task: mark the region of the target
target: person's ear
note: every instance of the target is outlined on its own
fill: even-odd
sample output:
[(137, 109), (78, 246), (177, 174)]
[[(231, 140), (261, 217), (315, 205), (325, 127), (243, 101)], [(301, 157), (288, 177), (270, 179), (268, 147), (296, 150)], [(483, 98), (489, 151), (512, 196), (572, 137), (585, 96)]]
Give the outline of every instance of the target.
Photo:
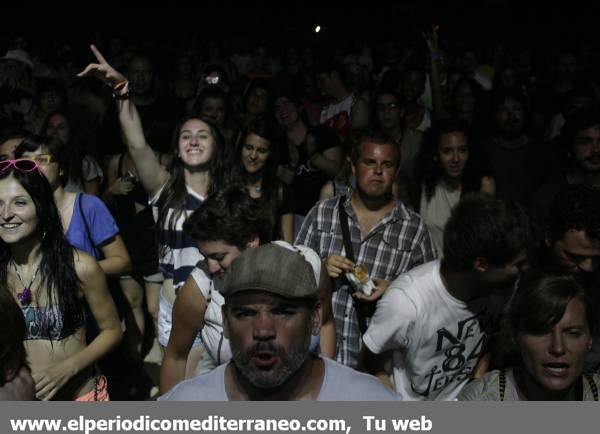
[(256, 233), (254, 234), (253, 234), (247, 242), (246, 244), (246, 248), (255, 248), (259, 246), (260, 244), (260, 238), (258, 234)]
[(485, 272), (489, 269), (489, 264), (486, 258), (482, 257), (476, 257), (473, 261), (473, 269), (478, 272), (484, 273)]
[(222, 307), (223, 328), (223, 334), (225, 338), (230, 339), (230, 330), (228, 318), (227, 313), (227, 309), (228, 311), (227, 305), (224, 304)]

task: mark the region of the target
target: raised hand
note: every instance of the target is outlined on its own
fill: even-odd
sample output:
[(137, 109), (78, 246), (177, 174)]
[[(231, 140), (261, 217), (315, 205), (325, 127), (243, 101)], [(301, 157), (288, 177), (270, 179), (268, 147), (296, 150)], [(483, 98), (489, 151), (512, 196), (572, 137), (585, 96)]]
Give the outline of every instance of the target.
[(93, 44), (90, 47), (98, 62), (99, 63), (91, 63), (84, 68), (85, 69), (76, 75), (79, 77), (85, 77), (92, 76), (99, 79), (112, 88), (119, 84), (124, 83), (128, 80), (126, 77), (111, 66), (97, 48)]
[(431, 28), (432, 28), (431, 32), (423, 32), (423, 36), (427, 45), (430, 55), (433, 57), (439, 56), (439, 38), (438, 34), (439, 26), (437, 25), (432, 25)]

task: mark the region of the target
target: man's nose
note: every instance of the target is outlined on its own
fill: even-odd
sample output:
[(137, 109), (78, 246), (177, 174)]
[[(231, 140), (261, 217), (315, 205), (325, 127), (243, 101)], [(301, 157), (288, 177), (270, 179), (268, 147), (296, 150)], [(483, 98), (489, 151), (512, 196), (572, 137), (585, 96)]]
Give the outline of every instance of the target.
[(253, 328), (253, 336), (255, 340), (261, 340), (261, 341), (274, 339), (276, 335), (275, 321), (272, 314), (265, 312), (261, 312), (255, 316), (252, 326)]

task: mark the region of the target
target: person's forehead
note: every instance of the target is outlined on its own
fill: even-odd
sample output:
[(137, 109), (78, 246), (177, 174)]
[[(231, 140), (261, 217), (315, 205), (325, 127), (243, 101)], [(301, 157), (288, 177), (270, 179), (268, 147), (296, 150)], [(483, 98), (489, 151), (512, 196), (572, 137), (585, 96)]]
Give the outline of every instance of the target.
[(215, 253), (226, 252), (236, 247), (222, 240), (202, 240), (198, 242), (200, 250), (205, 254), (211, 254)]
[(381, 158), (385, 159), (388, 158), (393, 159), (396, 152), (394, 144), (384, 143), (365, 142), (361, 147), (360, 158)]
[(562, 239), (563, 248), (567, 248), (570, 252), (575, 253), (579, 252), (583, 254), (591, 254), (600, 256), (600, 240), (589, 236), (584, 230), (569, 229), (564, 235)]

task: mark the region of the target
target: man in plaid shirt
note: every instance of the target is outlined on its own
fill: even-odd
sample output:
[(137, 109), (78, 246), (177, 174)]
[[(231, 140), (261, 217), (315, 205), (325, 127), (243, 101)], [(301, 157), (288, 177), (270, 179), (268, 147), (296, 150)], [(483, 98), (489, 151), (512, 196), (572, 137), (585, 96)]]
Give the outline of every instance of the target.
[[(306, 217), (296, 239), (296, 244), (309, 246), (327, 260), (328, 275), (333, 278), (333, 311), (337, 332), (337, 361), (356, 369), (361, 346), (359, 320), (353, 302), (353, 297), (360, 303), (374, 303), (383, 293), (389, 282), (401, 274), (436, 257), (434, 248), (423, 220), (394, 197), (392, 189), (399, 165), (400, 155), (398, 147), (390, 141), (379, 137), (365, 137), (357, 142), (351, 153), (352, 169), (357, 184), (350, 197), (336, 197), (320, 202), (312, 208)], [(348, 283), (343, 274), (354, 270), (357, 264), (364, 265), (377, 286), (371, 297), (356, 291), (352, 297)], [(351, 261), (344, 245), (340, 216), (340, 205), (347, 215), (350, 238), (355, 261)]]

